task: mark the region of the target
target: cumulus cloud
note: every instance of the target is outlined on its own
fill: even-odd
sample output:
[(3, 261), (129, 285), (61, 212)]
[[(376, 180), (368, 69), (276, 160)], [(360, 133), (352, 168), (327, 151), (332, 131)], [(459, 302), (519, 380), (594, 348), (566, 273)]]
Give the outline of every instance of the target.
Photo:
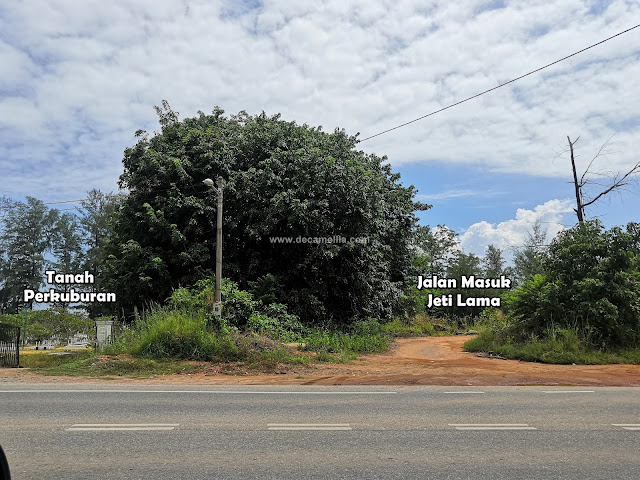
[(459, 237), (460, 245), (465, 252), (483, 256), (488, 245), (492, 245), (503, 250), (506, 259), (511, 260), (514, 250), (524, 245), (526, 239), (534, 224), (539, 220), (547, 233), (547, 239), (551, 239), (564, 228), (563, 221), (566, 215), (573, 212), (573, 205), (571, 201), (554, 199), (537, 206), (532, 210), (521, 208), (517, 209), (515, 218), (496, 224), (491, 224), (485, 221), (479, 222), (472, 225)]
[[(89, 187), (113, 189), (119, 172), (123, 149), (134, 143), (133, 133), (140, 128), (152, 131), (158, 127), (152, 106), (166, 99), (184, 118), (219, 105), (228, 112), (282, 113), (284, 119), (324, 126), (328, 132), (337, 126), (366, 137), (492, 87), (632, 26), (631, 19), (640, 17), (640, 3), (621, 0), (606, 2), (587, 0), (524, 0), (516, 2), (385, 0), (302, 2), (296, 0), (242, 1), (168, 0), (55, 2), (48, 0), (3, 3), (0, 12), (0, 169), (12, 181), (4, 187), (7, 195), (51, 191), (49, 198), (74, 198)], [(492, 170), (542, 175), (566, 175), (565, 166), (553, 161), (555, 150), (561, 149), (567, 135), (582, 135), (580, 150), (585, 163), (615, 129), (618, 154), (609, 157), (610, 168), (623, 170), (638, 150), (640, 92), (629, 79), (640, 78), (639, 29), (526, 79), (409, 126), (362, 143), (362, 150), (388, 155), (392, 164), (441, 162), (481, 164)]]

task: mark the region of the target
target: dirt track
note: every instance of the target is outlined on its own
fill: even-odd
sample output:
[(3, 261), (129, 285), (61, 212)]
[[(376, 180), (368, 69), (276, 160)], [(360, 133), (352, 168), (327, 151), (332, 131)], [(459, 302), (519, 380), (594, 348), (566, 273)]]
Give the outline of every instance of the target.
[[(226, 375), (215, 372), (189, 375), (173, 375), (144, 379), (132, 379), (117, 377), (118, 383), (153, 384), (194, 384), (349, 385), (577, 385), (608, 386), (640, 386), (640, 365), (610, 365), (602, 366), (550, 365), (493, 358), (480, 358), (475, 354), (463, 352), (462, 344), (471, 337), (457, 336), (398, 339), (388, 353), (362, 357), (350, 364), (342, 365), (319, 364), (313, 367), (303, 367), (279, 374), (241, 375)], [(70, 382), (103, 382), (104, 378), (90, 379), (73, 377), (48, 377), (35, 374), (23, 369), (1, 369), (0, 382), (12, 381), (65, 383)]]

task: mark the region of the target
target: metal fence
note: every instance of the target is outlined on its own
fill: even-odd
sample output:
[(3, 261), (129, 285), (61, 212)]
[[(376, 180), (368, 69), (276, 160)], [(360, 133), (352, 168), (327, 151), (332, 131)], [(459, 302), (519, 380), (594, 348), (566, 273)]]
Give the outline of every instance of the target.
[(20, 327), (17, 327), (8, 325), (0, 324), (0, 367), (19, 367), (19, 354), (20, 332)]

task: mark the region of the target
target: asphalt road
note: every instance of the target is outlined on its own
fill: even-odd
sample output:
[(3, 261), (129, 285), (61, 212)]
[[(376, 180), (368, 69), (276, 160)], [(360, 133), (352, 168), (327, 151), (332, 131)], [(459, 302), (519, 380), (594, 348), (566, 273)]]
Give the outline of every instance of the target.
[(640, 479), (640, 388), (530, 387), (198, 387), (147, 387), (2, 383), (0, 387), (0, 442), (8, 457), (13, 479), (234, 479), (271, 478), (365, 479)]

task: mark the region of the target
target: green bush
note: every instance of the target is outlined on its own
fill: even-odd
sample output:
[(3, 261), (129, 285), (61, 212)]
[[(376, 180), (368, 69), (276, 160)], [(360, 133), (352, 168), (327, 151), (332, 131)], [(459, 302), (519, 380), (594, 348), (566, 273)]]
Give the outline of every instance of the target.
[(488, 352), (501, 355), (507, 358), (556, 364), (598, 364), (621, 363), (640, 363), (640, 351), (636, 349), (617, 349), (607, 350), (595, 349), (583, 341), (581, 333), (577, 330), (565, 329), (553, 329), (545, 331), (541, 336), (531, 334), (527, 337), (523, 337), (518, 329), (508, 328), (506, 329), (488, 329), (481, 331), (477, 337), (467, 341), (464, 345), (465, 350), (472, 352)]
[(546, 276), (537, 275), (517, 289), (505, 295), (504, 307), (509, 316), (520, 325), (519, 329), (523, 335), (543, 336), (543, 332), (564, 329), (576, 331), (582, 340), (595, 348), (618, 347), (632, 347), (640, 345), (640, 250), (634, 224), (629, 224), (625, 233), (618, 226), (604, 232), (600, 221), (589, 221), (562, 232), (555, 238), (543, 259)]
[(208, 329), (204, 320), (188, 312), (172, 311), (170, 312), (157, 312), (148, 318), (140, 330), (140, 336), (138, 346), (132, 353), (155, 358), (163, 358), (168, 357), (189, 360), (204, 360), (235, 359), (237, 349), (229, 337), (217, 335)]
[(228, 279), (222, 279), (223, 308), (221, 320), (213, 314), (213, 308), (215, 289), (215, 279), (208, 279), (197, 283), (193, 289), (180, 288), (176, 290), (168, 300), (169, 307), (176, 309), (185, 309), (189, 311), (198, 312), (207, 318), (207, 324), (214, 327), (221, 332), (229, 332), (229, 327), (244, 330), (250, 329), (284, 341), (296, 341), (306, 332), (306, 328), (301, 324), (297, 316), (288, 313), (286, 305), (276, 303), (264, 304), (260, 301), (256, 301), (251, 293), (239, 289), (236, 283)]
[(433, 324), (425, 314), (419, 314), (410, 322), (404, 322), (400, 319), (396, 319), (381, 326), (383, 332), (394, 337), (432, 336), (436, 334), (436, 330)]
[(366, 331), (371, 326), (360, 327), (365, 331), (355, 332), (350, 334), (333, 330), (312, 330), (303, 340), (308, 350), (323, 353), (357, 353), (361, 354), (382, 352), (387, 350), (392, 340), (389, 336), (382, 332), (382, 330), (379, 326), (377, 332)]
[(228, 334), (223, 334), (208, 326), (206, 317), (186, 310), (171, 310), (157, 309), (147, 315), (139, 318), (135, 325), (128, 330), (124, 330), (114, 344), (106, 348), (105, 353), (129, 353), (133, 355), (152, 358), (169, 358), (187, 360), (218, 361), (234, 360), (241, 356), (236, 345)]
[(125, 353), (152, 358), (171, 358), (189, 360), (220, 361), (239, 360), (272, 364), (277, 358), (286, 359), (288, 363), (302, 361), (303, 357), (293, 357), (279, 342), (292, 342), (305, 343), (308, 349), (317, 352), (345, 354), (380, 352), (387, 349), (391, 339), (375, 318), (355, 323), (345, 332), (334, 329), (311, 329), (301, 324), (297, 316), (288, 313), (286, 305), (276, 303), (264, 304), (260, 301), (255, 301), (250, 293), (240, 290), (235, 283), (228, 280), (223, 281), (223, 318), (221, 323), (212, 313), (214, 282), (210, 279), (198, 283), (194, 289), (177, 289), (169, 299), (167, 308), (157, 308), (140, 316), (131, 328), (122, 330), (116, 342), (106, 348), (105, 353)]
[[(64, 342), (77, 333), (85, 333), (91, 336), (94, 334), (95, 325), (94, 321), (88, 318), (85, 314), (70, 312), (62, 308), (50, 308), (52, 309), (29, 311), (27, 314), (27, 340), (39, 342), (55, 337), (60, 337)], [(21, 336), (24, 335), (23, 329), (25, 318), (24, 313), (19, 314), (7, 315), (0, 315), (0, 322), (10, 325), (21, 327)]]

